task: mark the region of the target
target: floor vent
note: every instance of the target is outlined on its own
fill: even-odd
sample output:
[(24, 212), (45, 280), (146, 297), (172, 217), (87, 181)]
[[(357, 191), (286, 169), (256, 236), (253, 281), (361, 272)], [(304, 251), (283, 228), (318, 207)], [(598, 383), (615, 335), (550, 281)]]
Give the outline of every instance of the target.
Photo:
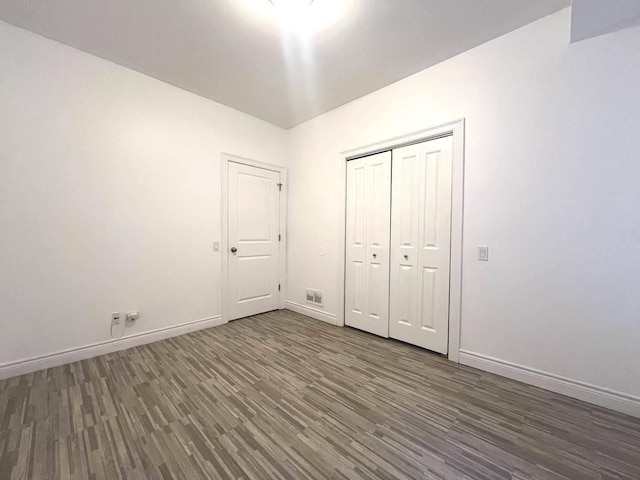
[(315, 305), (319, 306), (323, 306), (323, 292), (318, 290), (306, 289), (306, 302)]

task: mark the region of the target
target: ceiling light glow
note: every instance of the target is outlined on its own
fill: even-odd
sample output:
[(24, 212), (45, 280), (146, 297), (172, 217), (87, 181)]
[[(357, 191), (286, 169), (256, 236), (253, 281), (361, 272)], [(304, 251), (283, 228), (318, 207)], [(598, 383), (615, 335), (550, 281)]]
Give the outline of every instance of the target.
[(286, 30), (305, 30), (309, 28), (310, 14), (310, 7), (314, 0), (269, 0), (275, 7), (275, 11), (281, 25)]
[(269, 0), (272, 4), (279, 8), (291, 10), (296, 9), (296, 10), (301, 9), (310, 5), (314, 0)]
[(312, 36), (328, 28), (332, 28), (342, 21), (348, 18), (350, 13), (356, 12), (358, 5), (364, 0), (226, 0), (236, 12), (252, 23), (251, 28), (267, 31), (275, 27), (279, 31), (286, 35), (294, 34), (298, 35), (303, 34)]

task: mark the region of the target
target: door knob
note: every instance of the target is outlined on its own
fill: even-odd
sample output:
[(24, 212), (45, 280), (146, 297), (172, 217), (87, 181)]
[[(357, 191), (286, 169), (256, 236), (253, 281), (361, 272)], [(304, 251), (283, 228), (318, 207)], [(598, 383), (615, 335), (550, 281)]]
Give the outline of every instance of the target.
[(404, 255), (404, 259), (407, 260), (408, 260), (409, 256), (408, 255)]
[(232, 247), (231, 250), (232, 253), (236, 253), (237, 252), (237, 248), (236, 247)]
[(375, 252), (373, 255), (374, 260), (376, 257), (377, 259), (377, 255)]

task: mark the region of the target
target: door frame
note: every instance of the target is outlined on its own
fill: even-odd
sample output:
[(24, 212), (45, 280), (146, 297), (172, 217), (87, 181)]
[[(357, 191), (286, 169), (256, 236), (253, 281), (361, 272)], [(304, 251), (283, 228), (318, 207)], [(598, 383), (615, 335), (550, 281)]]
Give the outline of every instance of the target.
[(236, 163), (279, 173), (282, 186), (279, 199), (280, 231), (282, 236), (279, 247), (279, 274), (281, 287), (278, 301), (279, 309), (284, 309), (285, 292), (287, 288), (286, 265), (287, 219), (287, 172), (286, 167), (271, 164), (246, 158), (223, 152), (221, 156), (221, 229), (220, 247), (222, 271), (221, 276), (221, 312), (222, 322), (226, 324), (229, 320), (230, 302), (228, 285), (229, 271), (229, 260), (228, 253), (229, 249), (228, 232), (229, 210), (228, 206), (229, 174), (229, 163)]
[(448, 123), (380, 141), (375, 143), (354, 148), (341, 152), (339, 158), (340, 185), (344, 188), (340, 200), (340, 237), (343, 245), (339, 250), (337, 283), (339, 287), (339, 303), (340, 309), (337, 313), (337, 326), (345, 326), (345, 279), (346, 239), (346, 200), (347, 160), (373, 154), (412, 144), (424, 142), (444, 136), (453, 135), (452, 190), (451, 235), (449, 318), (448, 345), (448, 359), (457, 363), (459, 362), (461, 319), (462, 281), (464, 195), (465, 119), (462, 118)]

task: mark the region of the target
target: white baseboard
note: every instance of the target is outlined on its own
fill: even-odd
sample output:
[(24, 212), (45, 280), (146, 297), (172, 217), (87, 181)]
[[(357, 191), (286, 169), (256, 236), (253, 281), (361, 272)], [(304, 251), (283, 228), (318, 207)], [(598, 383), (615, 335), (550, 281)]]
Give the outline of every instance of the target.
[(118, 339), (110, 340), (67, 350), (43, 356), (0, 365), (0, 379), (4, 379), (78, 361), (142, 345), (212, 327), (224, 324), (220, 315), (208, 318), (136, 334)]
[(577, 399), (603, 407), (640, 418), (640, 397), (619, 392), (563, 377), (476, 353), (460, 350), (459, 355), (460, 363), (541, 388)]
[(285, 301), (285, 308), (293, 311), (313, 318), (330, 324), (336, 326), (337, 324), (337, 319), (335, 314), (328, 313), (321, 310), (300, 304), (290, 301)]

